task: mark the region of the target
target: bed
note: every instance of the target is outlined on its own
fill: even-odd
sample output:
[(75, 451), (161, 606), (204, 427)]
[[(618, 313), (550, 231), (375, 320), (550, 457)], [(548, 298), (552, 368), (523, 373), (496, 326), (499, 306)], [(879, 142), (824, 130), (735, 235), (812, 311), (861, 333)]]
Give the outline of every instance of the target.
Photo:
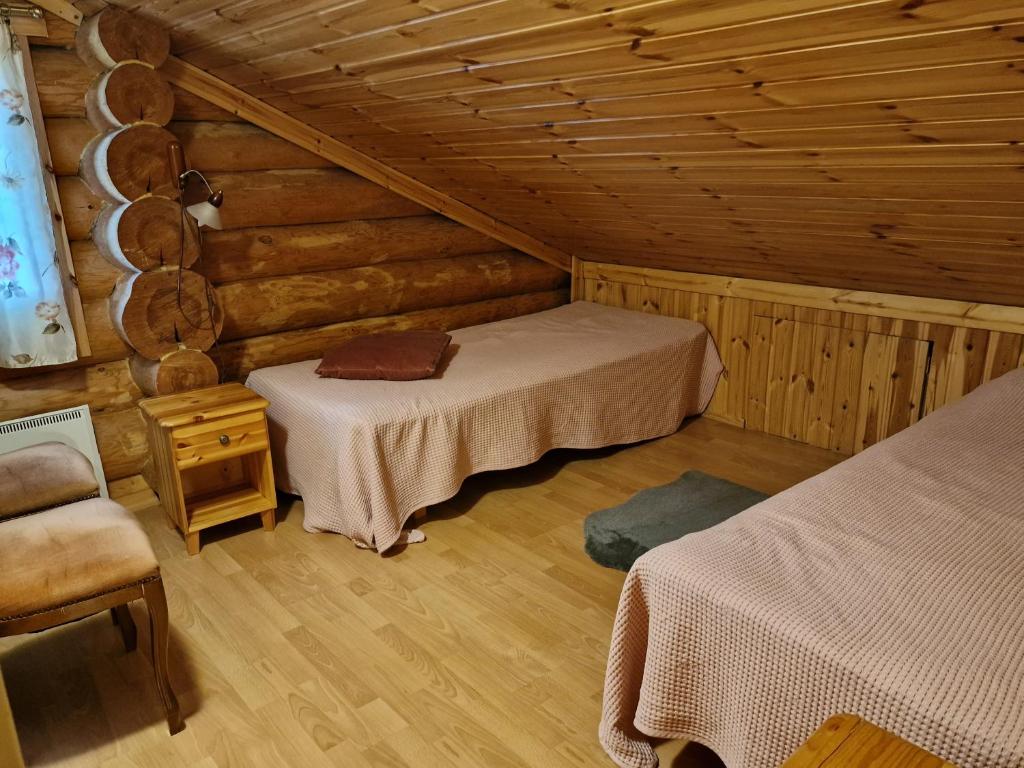
[(656, 438), (676, 431), (685, 417), (702, 412), (709, 402), (723, 367), (707, 329), (698, 323), (580, 302), (537, 313), (451, 332), (454, 353), (444, 370), (427, 380), (404, 382), (321, 379), (314, 373), (318, 360), (255, 370), (245, 384), (270, 402), (268, 413), (278, 483), (282, 489), (303, 496), (305, 530), (337, 532), (384, 552), (398, 541), (405, 521), (416, 510), (452, 497), (470, 473), (528, 465), (553, 447), (592, 448)]
[(1024, 368), (1005, 375), (851, 459), (708, 530), (660, 546), (638, 560), (626, 578), (613, 631), (606, 680), (600, 739), (618, 765), (638, 768), (657, 765), (648, 737), (693, 739), (715, 750), (729, 768), (776, 768), (829, 714), (853, 712), (963, 768), (1021, 768), (1024, 764)]

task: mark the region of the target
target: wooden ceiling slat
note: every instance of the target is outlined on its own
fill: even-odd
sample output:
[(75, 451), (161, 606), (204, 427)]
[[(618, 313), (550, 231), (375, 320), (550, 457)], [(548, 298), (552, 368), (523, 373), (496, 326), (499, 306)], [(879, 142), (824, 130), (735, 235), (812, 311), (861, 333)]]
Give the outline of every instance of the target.
[(486, 107), (485, 95), (501, 94), (506, 103), (529, 100), (530, 94), (549, 89), (555, 94), (571, 95), (577, 98), (607, 97), (655, 91), (676, 90), (682, 83), (691, 88), (707, 88), (766, 81), (840, 76), (869, 71), (889, 71), (905, 68), (916, 69), (1019, 56), (1021, 24), (993, 25), (989, 24), (874, 40), (857, 40), (839, 45), (796, 47), (745, 57), (724, 56), (719, 52), (714, 56), (671, 65), (638, 67), (607, 73), (588, 75), (551, 71), (536, 79), (511, 77), (497, 81), (490, 78), (467, 83), (464, 69), (452, 76), (421, 77), (391, 81), (374, 79), (364, 92), (375, 97), (361, 102), (354, 89), (345, 101), (355, 105), (377, 101), (384, 97), (408, 100), (475, 97), (473, 102)]
[(726, 50), (733, 58), (801, 47), (835, 45), (853, 41), (914, 34), (956, 26), (1006, 23), (1021, 11), (1015, 0), (951, 0), (925, 4), (908, 12), (901, 1), (875, 0), (852, 4), (807, 1), (808, 14), (780, 14), (774, 10), (780, 3), (754, 3), (755, 9), (745, 9), (750, 22), (734, 15), (734, 23), (702, 24), (702, 14), (687, 3), (669, 3), (646, 38), (597, 25), (589, 39), (581, 40), (560, 35), (553, 41), (554, 53), (543, 50), (544, 41), (529, 39), (518, 49), (503, 39), (460, 47), (442, 68), (440, 52), (427, 48), (419, 55), (428, 61), (400, 67), (400, 60), (357, 61), (343, 55), (321, 61), (317, 67), (295, 76), (302, 64), (286, 65), (280, 78), (276, 68), (260, 64), (261, 80), (289, 92), (333, 82), (336, 65), (371, 82), (437, 75), (441, 71), (466, 84), (501, 83), (523, 79), (535, 80), (555, 74), (561, 78), (613, 72), (647, 63), (652, 68), (669, 63), (684, 63), (720, 55)]
[[(1005, 143), (948, 145), (916, 144), (901, 146), (810, 148), (802, 149), (759, 149), (662, 153), (658, 154), (587, 154), (558, 156), (557, 162), (584, 172), (589, 169), (622, 169), (656, 167), (672, 169), (686, 167), (796, 167), (801, 165), (820, 166), (857, 166), (861, 167), (944, 164), (949, 165), (1020, 165), (1024, 160), (1024, 147)], [(490, 166), (509, 169), (537, 167), (551, 157), (503, 157), (500, 163), (486, 162)], [(459, 157), (442, 160), (447, 166), (466, 165), (479, 168), (481, 160)], [(395, 165), (406, 165), (406, 158), (392, 158)], [(421, 161), (417, 158), (410, 158), (409, 166)]]
[(385, 122), (392, 121), (410, 132), (426, 130), (416, 124), (421, 120), (460, 115), (480, 125), (513, 125), (533, 120), (556, 123), (561, 121), (644, 116), (650, 117), (691, 113), (746, 112), (771, 109), (897, 101), (909, 99), (956, 97), (1020, 91), (1024, 59), (1006, 61), (971, 63), (916, 70), (873, 72), (836, 78), (815, 78), (732, 87), (648, 93), (632, 96), (585, 99), (563, 98), (509, 106), (468, 104), (462, 105), (449, 101), (414, 103), (392, 100), (360, 106), (357, 111), (368, 119)]
[[(474, 187), (479, 190), (499, 190), (512, 194), (529, 185), (543, 185), (545, 195), (554, 196), (567, 194), (630, 197), (638, 194), (657, 195), (664, 199), (677, 191), (686, 192), (679, 182), (699, 184), (731, 183), (755, 188), (765, 183), (773, 184), (894, 183), (961, 186), (965, 185), (1020, 184), (1022, 172), (1013, 165), (953, 166), (930, 164), (919, 166), (899, 166), (857, 167), (719, 168), (643, 169), (625, 173), (606, 173), (592, 172), (583, 177), (566, 169), (542, 169), (508, 176), (515, 184), (510, 186), (500, 178), (490, 178)], [(617, 183), (623, 185), (623, 189), (608, 189)]]
[[(621, 154), (649, 153), (663, 155), (682, 152), (718, 151), (736, 149), (792, 149), (807, 150), (856, 147), (863, 148), (907, 145), (1010, 144), (1024, 137), (1024, 117), (1005, 119), (918, 122), (911, 124), (860, 126), (854, 131), (848, 126), (742, 131), (721, 130), (697, 132), (678, 132), (648, 135), (611, 135), (598, 138), (531, 138), (500, 142), (486, 141), (442, 143), (430, 136), (423, 140), (426, 145), (417, 147), (419, 158), (449, 157), (458, 156), (477, 159), (598, 154), (613, 155), (619, 150), (629, 150)], [(403, 135), (369, 137), (351, 142), (382, 158), (401, 157), (408, 151), (409, 139)]]
[[(703, 112), (657, 116), (638, 116), (510, 125), (484, 125), (477, 127), (402, 133), (412, 142), (431, 140), (451, 144), (495, 142), (532, 139), (572, 139), (599, 138), (622, 133), (642, 136), (672, 132), (795, 130), (806, 131), (818, 128), (829, 130), (844, 126), (853, 129), (861, 126), (902, 125), (959, 120), (1024, 118), (1024, 91), (1011, 92), (901, 101), (870, 102), (804, 107), (791, 107), (733, 112)], [(399, 135), (397, 131), (383, 126), (349, 119), (345, 122), (319, 124), (321, 129), (339, 138)], [(294, 114), (312, 118), (322, 111), (328, 119), (341, 114), (331, 110), (301, 110)], [(354, 114), (350, 109), (344, 117), (351, 118)]]
[(579, 256), (769, 279), (1024, 304), (1024, 149), (1024, 9), (1018, 0), (726, 0), (714, 3), (632, 0), (609, 7), (599, 0), (298, 0), (288, 4), (267, 0), (117, 0), (172, 26), (177, 53), (295, 118), (453, 198)]
[(310, 0), (301, 3), (266, 0), (255, 2), (220, 3), (216, 15), (212, 19), (210, 13), (198, 14), (177, 21), (171, 26), (178, 53), (203, 66), (219, 66), (264, 56), (296, 46), (310, 47), (333, 42), (355, 35), (361, 35), (465, 6), (479, 4), (474, 0), (446, 0), (430, 3), (429, 7), (406, 0)]
[(977, 27), (878, 41), (860, 41), (846, 45), (782, 51), (749, 58), (716, 58), (692, 63), (587, 77), (563, 77), (549, 72), (542, 80), (517, 84), (482, 82), (471, 88), (429, 87), (423, 82), (405, 94), (378, 82), (370, 84), (343, 78), (310, 92), (292, 90), (308, 105), (318, 107), (339, 103), (360, 108), (401, 99), (407, 106), (421, 102), (454, 99), (479, 109), (490, 106), (537, 105), (539, 94), (547, 94), (548, 101), (568, 97), (574, 100), (705, 89), (783, 80), (798, 80), (889, 72), (1013, 58), (1019, 54), (1022, 24)]
[[(554, 0), (517, 0), (510, 6), (511, 22), (500, 13), (480, 15), (471, 34), (458, 35), (467, 26), (455, 27), (433, 25), (441, 37), (424, 34), (422, 42), (417, 37), (418, 30), (406, 30), (404, 39), (387, 39), (381, 35), (369, 37), (358, 46), (343, 38), (334, 45), (317, 48), (321, 57), (311, 57), (305, 49), (294, 50), (289, 57), (278, 55), (253, 62), (266, 78), (279, 77), (283, 90), (310, 86), (329, 78), (335, 64), (362, 77), (407, 76), (425, 71), (472, 69), (496, 58), (501, 61), (534, 62), (563, 59), (567, 56), (597, 55), (606, 58), (621, 50), (628, 51), (635, 41), (726, 29), (736, 24), (748, 25), (775, 20), (783, 13), (833, 10), (844, 3), (833, 0), (777, 0), (770, 4), (749, 0), (725, 0), (700, 6), (671, 0), (621, 3), (621, 7), (600, 12), (601, 1), (590, 6), (597, 12), (565, 17), (577, 3), (565, 3)], [(658, 16), (657, 28), (643, 24), (654, 13)], [(888, 0), (861, 0), (860, 6), (878, 5)], [(551, 61), (546, 68), (557, 69), (557, 64)], [(423, 26), (429, 32), (430, 19)]]

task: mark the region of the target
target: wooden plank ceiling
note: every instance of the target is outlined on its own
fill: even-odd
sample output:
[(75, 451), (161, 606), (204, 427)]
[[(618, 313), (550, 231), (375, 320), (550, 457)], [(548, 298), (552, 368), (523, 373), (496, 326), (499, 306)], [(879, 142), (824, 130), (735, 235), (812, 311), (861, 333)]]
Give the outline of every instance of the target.
[(295, 117), (466, 203), (581, 258), (766, 279), (1024, 305), (1024, 4), (1017, 0), (385, 0), (115, 0), (171, 27), (176, 55)]

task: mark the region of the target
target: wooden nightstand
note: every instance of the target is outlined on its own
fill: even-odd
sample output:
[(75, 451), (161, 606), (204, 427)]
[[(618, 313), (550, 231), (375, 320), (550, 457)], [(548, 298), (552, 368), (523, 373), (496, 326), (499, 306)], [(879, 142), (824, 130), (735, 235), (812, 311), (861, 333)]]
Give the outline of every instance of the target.
[(956, 768), (952, 764), (854, 715), (842, 714), (830, 717), (784, 764), (782, 768)]
[(157, 477), (157, 491), (168, 517), (183, 532), (189, 554), (194, 555), (200, 551), (200, 531), (215, 525), (259, 513), (265, 530), (272, 531), (275, 526), (276, 497), (265, 412), (269, 402), (240, 384), (235, 383), (142, 400), (139, 405), (148, 424), (149, 440)]

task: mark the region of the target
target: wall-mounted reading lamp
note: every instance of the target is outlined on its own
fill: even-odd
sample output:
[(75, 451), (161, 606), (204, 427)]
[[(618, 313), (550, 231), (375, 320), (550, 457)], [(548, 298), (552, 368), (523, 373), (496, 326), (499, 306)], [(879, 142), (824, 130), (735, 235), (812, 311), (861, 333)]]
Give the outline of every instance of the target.
[[(223, 190), (214, 190), (201, 172), (191, 169), (187, 169), (182, 145), (175, 140), (167, 145), (170, 171), (178, 186), (181, 213), (180, 220), (180, 245), (176, 295), (178, 307), (182, 315), (193, 327), (202, 328), (205, 320), (195, 321), (189, 317), (182, 303), (182, 279), (186, 242), (186, 212), (194, 218), (200, 227), (205, 226), (218, 230), (223, 229), (219, 211), (224, 199)], [(212, 286), (206, 282), (206, 316), (211, 330), (215, 328), (214, 306), (216, 301), (212, 293)], [(192, 183), (194, 179), (202, 182), (202, 186)], [(216, 334), (214, 334), (214, 345), (217, 346)]]
[[(223, 190), (214, 190), (206, 179), (199, 171), (187, 169), (182, 145), (178, 142), (172, 142), (167, 145), (172, 175), (177, 181), (182, 206), (200, 225), (219, 230), (223, 228), (219, 211), (224, 199)], [(193, 182), (201, 182), (201, 186)]]

